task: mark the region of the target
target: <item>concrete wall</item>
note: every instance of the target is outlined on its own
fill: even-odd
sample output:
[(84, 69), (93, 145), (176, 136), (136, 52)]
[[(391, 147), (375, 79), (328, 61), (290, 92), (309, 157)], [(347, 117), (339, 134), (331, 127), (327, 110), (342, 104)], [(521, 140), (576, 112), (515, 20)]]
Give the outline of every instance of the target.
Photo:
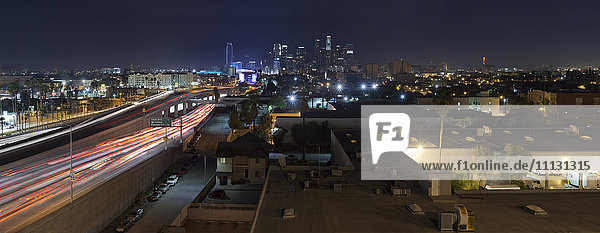
[(249, 172), (248, 176), (251, 183), (264, 183), (267, 171), (267, 167), (268, 163), (267, 159), (261, 158), (249, 158), (248, 161), (248, 166)]
[(180, 153), (181, 148), (175, 147), (161, 153), (145, 161), (133, 168), (121, 174), (84, 195), (78, 198), (74, 201), (73, 206), (67, 205), (21, 230), (21, 232), (38, 232), (42, 233), (61, 232), (72, 232), (76, 233), (93, 232), (98, 232), (102, 230), (135, 201), (139, 198), (141, 194), (153, 185), (160, 177), (163, 173), (174, 161), (175, 156)]
[[(361, 118), (306, 118), (305, 120), (307, 124), (310, 122), (315, 122), (320, 125), (324, 122), (328, 122), (328, 128), (335, 130), (360, 130), (361, 122)], [(286, 143), (290, 143), (293, 141), (292, 138), (291, 128), (296, 124), (302, 124), (302, 118), (298, 117), (278, 117), (275, 122), (276, 127), (281, 127), (287, 129), (288, 131), (285, 135), (283, 141)]]
[(330, 133), (331, 141), (331, 160), (333, 165), (346, 166), (353, 166), (353, 165), (349, 157), (340, 143), (336, 136), (333, 132)]
[(221, 160), (223, 158), (217, 158), (217, 172), (231, 172), (233, 171), (233, 167), (232, 162), (233, 164), (233, 158), (225, 158), (225, 163), (222, 163)]

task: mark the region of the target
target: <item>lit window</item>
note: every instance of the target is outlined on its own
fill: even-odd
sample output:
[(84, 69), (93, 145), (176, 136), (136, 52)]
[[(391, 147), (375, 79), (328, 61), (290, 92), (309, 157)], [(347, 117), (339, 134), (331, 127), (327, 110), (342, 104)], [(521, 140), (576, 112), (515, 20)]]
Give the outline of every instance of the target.
[(220, 163), (225, 164), (226, 162), (226, 158), (220, 158)]

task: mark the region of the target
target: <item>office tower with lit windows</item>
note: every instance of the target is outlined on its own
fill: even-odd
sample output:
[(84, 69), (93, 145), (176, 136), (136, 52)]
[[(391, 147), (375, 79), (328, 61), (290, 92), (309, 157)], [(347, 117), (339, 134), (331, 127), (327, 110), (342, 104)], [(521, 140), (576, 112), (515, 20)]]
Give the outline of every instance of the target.
[(313, 44), (313, 48), (312, 67), (313, 71), (319, 71), (321, 67), (321, 47), (320, 40), (319, 38), (315, 38)]
[(306, 64), (306, 51), (304, 46), (298, 46), (296, 52), (295, 62), (296, 66), (296, 72), (304, 72), (304, 69), (305, 71), (307, 67)]
[(323, 64), (324, 66), (324, 70), (330, 70), (333, 65), (334, 67), (334, 61), (336, 57), (333, 50), (332, 49), (332, 37), (333, 36), (329, 35), (327, 36), (326, 37), (326, 44), (324, 54), (324, 60)]
[(233, 61), (233, 46), (231, 42), (228, 42), (226, 45), (226, 52), (225, 57), (226, 55), (226, 61), (225, 66), (227, 67), (232, 65)]
[(347, 43), (343, 48), (343, 52), (344, 62), (344, 66), (347, 66), (354, 65), (354, 53), (353, 44), (349, 43)]
[(273, 50), (272, 54), (273, 58), (273, 64), (272, 73), (277, 74), (279, 74), (281, 70), (282, 46), (282, 45), (277, 43), (273, 45)]
[(290, 62), (291, 64), (291, 59), (288, 58), (290, 57), (288, 54), (288, 46), (287, 44), (283, 44), (281, 45), (280, 54), (280, 72), (283, 73), (289, 73), (291, 68)]

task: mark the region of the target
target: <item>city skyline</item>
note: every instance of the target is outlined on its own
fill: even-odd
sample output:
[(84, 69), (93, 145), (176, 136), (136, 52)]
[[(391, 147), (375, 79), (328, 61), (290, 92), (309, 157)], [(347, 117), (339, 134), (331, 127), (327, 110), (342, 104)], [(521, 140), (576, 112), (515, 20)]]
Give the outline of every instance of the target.
[(153, 2), (143, 4), (102, 1), (68, 3), (59, 1), (50, 3), (41, 2), (33, 9), (27, 3), (13, 2), (7, 4), (1, 18), (4, 36), (0, 36), (0, 68), (61, 66), (66, 67), (114, 66), (125, 65), (195, 67), (221, 65), (225, 59), (222, 49), (225, 43), (231, 42), (235, 45), (238, 56), (261, 57), (273, 43), (285, 43), (294, 48), (298, 46), (311, 47), (313, 38), (319, 37), (324, 44), (326, 35), (332, 35), (334, 45), (341, 41), (354, 43), (359, 63), (381, 63), (396, 59), (404, 59), (414, 64), (445, 63), (451, 66), (479, 65), (482, 56), (487, 56), (489, 64), (506, 65), (529, 65), (542, 64), (565, 65), (600, 65), (600, 55), (595, 53), (597, 44), (594, 40), (599, 34), (593, 30), (597, 17), (593, 10), (596, 3), (562, 5), (557, 1), (540, 3), (532, 2), (505, 2), (498, 4), (471, 1), (458, 3), (448, 1), (369, 4), (363, 1), (350, 1), (325, 3), (310, 1), (288, 3), (248, 2), (205, 3), (183, 2), (176, 4)]

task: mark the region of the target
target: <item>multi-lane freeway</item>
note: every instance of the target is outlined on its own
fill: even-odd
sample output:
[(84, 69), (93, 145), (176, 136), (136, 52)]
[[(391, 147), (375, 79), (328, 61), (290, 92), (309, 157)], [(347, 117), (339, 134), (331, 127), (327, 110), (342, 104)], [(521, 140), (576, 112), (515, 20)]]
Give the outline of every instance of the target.
[[(212, 89), (208, 89), (194, 90), (177, 92), (173, 91), (168, 91), (154, 96), (132, 105), (124, 106), (113, 111), (102, 114), (92, 119), (85, 121), (73, 126), (73, 139), (75, 140), (84, 138), (126, 123), (143, 116), (160, 114), (159, 110), (164, 110), (165, 107), (173, 105), (186, 99), (191, 98), (203, 93), (206, 95), (212, 94)], [(69, 143), (69, 129), (68, 127), (61, 131), (50, 135), (18, 143), (17, 145), (8, 145), (0, 146), (0, 166), (29, 157), (33, 155), (45, 152), (52, 149)], [(227, 87), (219, 89), (226, 89)]]
[[(105, 141), (96, 145), (74, 151), (72, 157), (72, 179), (75, 196), (88, 191), (103, 182), (151, 157), (165, 148), (165, 143), (170, 143), (171, 146), (179, 143), (180, 133), (185, 137), (193, 133), (193, 128), (206, 119), (214, 108), (213, 104), (207, 104), (199, 107), (172, 123), (178, 126), (182, 121), (182, 127), (152, 128), (147, 128), (130, 135)], [(45, 211), (49, 211), (67, 203), (70, 199), (71, 180), (69, 176), (71, 169), (71, 158), (69, 153), (47, 156), (49, 157), (8, 169), (0, 170), (0, 230), (5, 231), (12, 231), (18, 229), (26, 222), (42, 216)]]

